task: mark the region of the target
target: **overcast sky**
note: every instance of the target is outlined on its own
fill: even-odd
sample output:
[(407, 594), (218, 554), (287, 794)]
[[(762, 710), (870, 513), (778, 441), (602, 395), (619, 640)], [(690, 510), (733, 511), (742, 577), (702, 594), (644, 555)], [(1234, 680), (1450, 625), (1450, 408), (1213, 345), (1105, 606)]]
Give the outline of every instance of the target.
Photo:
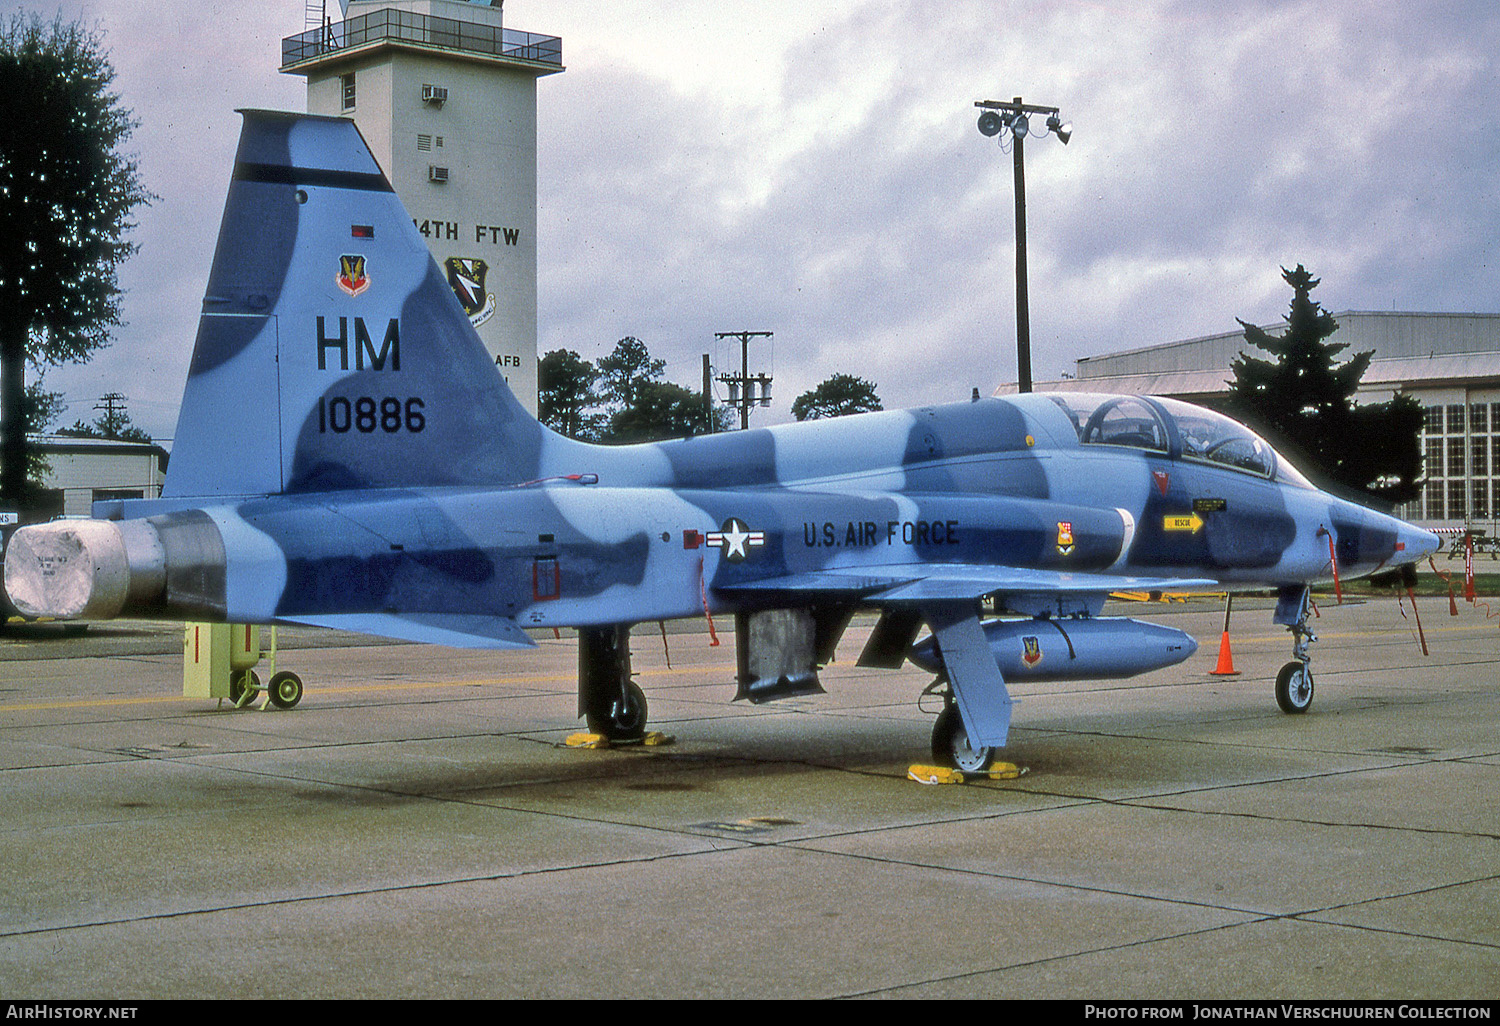
[[(791, 400), (835, 371), (874, 380), (887, 408), (957, 400), (1015, 379), (1012, 157), (977, 132), (974, 100), (1014, 98), (1060, 107), (1076, 129), (1070, 145), (1033, 137), (1026, 149), (1032, 337), (1037, 380), (1057, 379), (1077, 358), (1236, 329), (1235, 319), (1274, 323), (1291, 299), (1279, 269), (1302, 262), (1324, 281), (1315, 296), (1330, 310), (1500, 311), (1493, 243), (1500, 235), (1500, 7), (1487, 0), (1232, 2), (949, 0), (904, 4), (847, 0), (509, 0), (507, 26), (562, 37), (566, 72), (539, 82), (539, 353), (564, 347), (596, 359), (627, 334), (642, 338), (676, 381), (695, 388), (715, 331), (774, 330), (775, 346), (751, 364), (775, 371), (777, 404), (752, 422), (786, 421)], [(236, 106), (305, 109), (304, 79), (278, 74), (280, 38), (303, 30), (304, 0), (209, 4), (184, 0), (55, 0), (0, 7), (82, 18), (105, 34), (123, 101), (142, 123), (130, 143), (157, 203), (139, 214), (138, 253), (122, 270), (127, 324), (89, 366), (49, 370), (47, 386), (67, 392), (69, 424), (109, 390), (126, 393), (132, 418), (156, 436), (171, 437), (239, 128)]]

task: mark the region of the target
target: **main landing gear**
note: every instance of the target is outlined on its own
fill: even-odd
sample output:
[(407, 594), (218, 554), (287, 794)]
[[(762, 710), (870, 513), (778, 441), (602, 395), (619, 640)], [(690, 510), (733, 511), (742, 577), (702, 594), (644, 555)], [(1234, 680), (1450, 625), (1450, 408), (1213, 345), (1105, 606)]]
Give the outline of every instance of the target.
[(936, 763), (942, 766), (954, 768), (966, 774), (983, 774), (994, 764), (999, 749), (991, 746), (973, 746), (945, 676), (940, 676), (924, 691), (924, 695), (935, 694), (942, 698), (943, 706), (934, 724), (931, 740), (931, 752)]
[(631, 680), (628, 625), (579, 629), (579, 714), (585, 718), (589, 731), (611, 742), (637, 742), (645, 739), (648, 708), (644, 691)]
[(1282, 667), (1277, 677), (1275, 691), (1278, 706), (1286, 714), (1301, 714), (1307, 711), (1313, 700), (1314, 686), (1309, 647), (1317, 638), (1308, 626), (1311, 604), (1310, 590), (1305, 588), (1295, 595), (1283, 592), (1279, 599), (1275, 621), (1287, 626), (1293, 637), (1293, 660)]

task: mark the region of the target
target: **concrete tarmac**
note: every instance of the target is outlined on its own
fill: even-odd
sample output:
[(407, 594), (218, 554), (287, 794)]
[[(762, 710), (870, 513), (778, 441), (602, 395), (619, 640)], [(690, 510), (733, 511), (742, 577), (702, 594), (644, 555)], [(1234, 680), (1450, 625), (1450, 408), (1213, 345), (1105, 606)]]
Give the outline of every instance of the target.
[(701, 622), (662, 637), (654, 624), (637, 628), (632, 649), (654, 728), (676, 736), (673, 746), (592, 751), (561, 747), (576, 721), (576, 643), (545, 638), (534, 653), (480, 653), (369, 641), (320, 631), (282, 631), (279, 666), (301, 674), (307, 695), (294, 711), (235, 710), (181, 697), (180, 627), (121, 622), (65, 638), (56, 626), (0, 637), (0, 992), (8, 998), (801, 998), (1494, 999), (1500, 995), (1500, 622), (1466, 603), (1423, 602), (1429, 658), (1393, 598), (1322, 609), (1314, 653), (1316, 700), (1306, 716), (1280, 714), (1271, 686), (1291, 647), (1264, 604), (1236, 603), (1231, 633), (1237, 677), (1215, 677), (1222, 607), (1112, 604), (1110, 611), (1180, 626), (1203, 644), (1188, 664), (1123, 682), (1012, 685), (1020, 704), (1007, 757), (1028, 770), (1020, 779), (925, 787), (906, 778), (909, 764), (927, 762), (931, 713), (916, 702), (928, 676), (853, 667), (871, 620), (857, 619), (823, 679), (829, 693), (760, 707), (733, 705), (733, 637), (713, 648)]

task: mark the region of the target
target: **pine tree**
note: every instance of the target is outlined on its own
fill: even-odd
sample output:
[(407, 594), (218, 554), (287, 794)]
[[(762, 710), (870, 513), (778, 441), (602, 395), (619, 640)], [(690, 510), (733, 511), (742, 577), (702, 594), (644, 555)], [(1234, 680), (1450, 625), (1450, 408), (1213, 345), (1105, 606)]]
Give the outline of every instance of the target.
[(1275, 359), (1268, 360), (1242, 354), (1233, 361), (1227, 410), (1261, 433), (1307, 471), (1340, 485), (1389, 502), (1408, 502), (1419, 494), (1421, 407), (1412, 396), (1398, 396), (1386, 403), (1357, 406), (1354, 399), (1374, 351), (1359, 352), (1340, 365), (1334, 361), (1349, 345), (1328, 340), (1338, 331), (1338, 321), (1310, 297), (1320, 282), (1300, 264), (1291, 272), (1283, 268), (1283, 278), (1294, 290), (1286, 331), (1276, 336), (1242, 320), (1246, 341)]

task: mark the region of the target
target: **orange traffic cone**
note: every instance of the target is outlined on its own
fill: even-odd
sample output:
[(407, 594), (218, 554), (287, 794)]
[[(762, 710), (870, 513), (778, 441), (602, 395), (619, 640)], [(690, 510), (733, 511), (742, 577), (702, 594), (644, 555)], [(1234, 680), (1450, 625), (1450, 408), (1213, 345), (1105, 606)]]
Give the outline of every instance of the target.
[(1229, 634), (1226, 629), (1222, 634), (1217, 666), (1210, 674), (1215, 675), (1239, 675), (1233, 665)]

